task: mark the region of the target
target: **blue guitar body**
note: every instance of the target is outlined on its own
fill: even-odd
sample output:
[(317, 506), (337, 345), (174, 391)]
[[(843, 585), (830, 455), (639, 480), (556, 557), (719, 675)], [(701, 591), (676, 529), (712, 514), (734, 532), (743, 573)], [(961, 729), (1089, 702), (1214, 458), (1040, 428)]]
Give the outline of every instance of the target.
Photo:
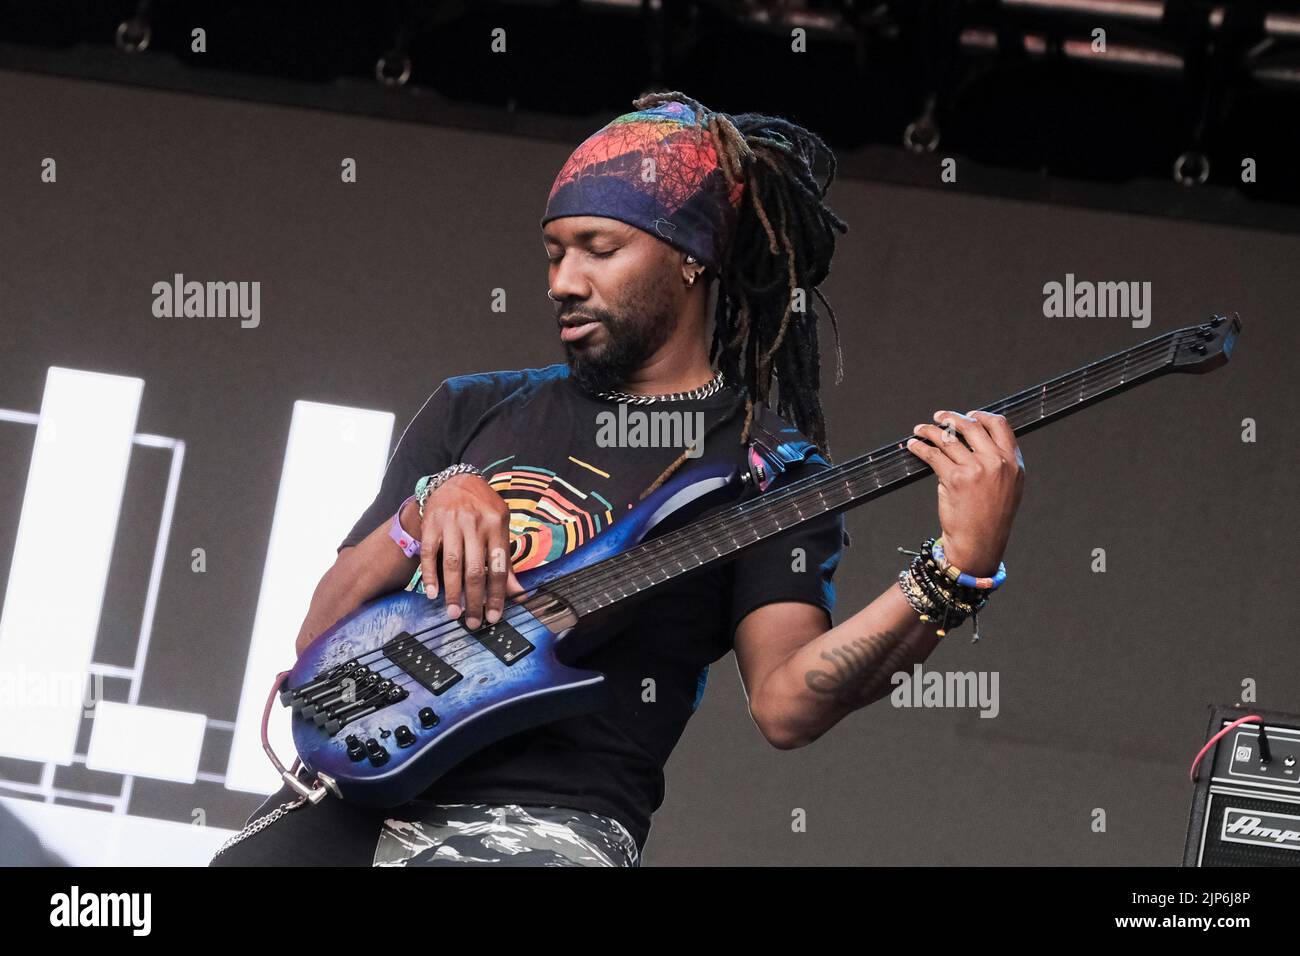
[[(434, 600), (415, 592), (399, 591), (365, 605), (319, 636), (305, 649), (281, 686), (280, 701), (293, 709), (292, 729), (295, 748), (305, 767), (317, 775), (341, 798), (361, 805), (394, 807), (418, 795), (458, 762), (499, 739), (550, 722), (600, 710), (606, 705), (603, 673), (562, 664), (559, 654), (574, 626), (555, 629), (523, 605), (508, 603), (501, 621), (472, 631), (446, 615), (442, 591)], [(609, 529), (567, 555), (516, 576), (528, 594), (545, 593), (547, 583), (617, 555), (651, 537), (677, 528), (704, 512), (739, 499), (747, 483), (743, 469), (723, 463), (706, 463), (677, 473)]]

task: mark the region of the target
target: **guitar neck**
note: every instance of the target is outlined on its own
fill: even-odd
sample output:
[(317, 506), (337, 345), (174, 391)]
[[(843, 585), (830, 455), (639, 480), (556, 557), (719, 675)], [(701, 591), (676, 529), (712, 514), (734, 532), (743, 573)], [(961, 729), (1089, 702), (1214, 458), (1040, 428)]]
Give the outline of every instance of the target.
[[(808, 521), (852, 508), (931, 474), (933, 470), (905, 447), (909, 436), (745, 502), (733, 505), (557, 580), (547, 586), (580, 616), (605, 608), (705, 566), (730, 559), (758, 543)], [(1173, 370), (1206, 371), (1225, 361), (1241, 322), (1216, 316), (1209, 324), (1172, 331), (982, 407), (984, 411), (1005, 416), (1016, 435), (1023, 434)], [(1217, 354), (1211, 355), (1211, 342), (1217, 342)]]

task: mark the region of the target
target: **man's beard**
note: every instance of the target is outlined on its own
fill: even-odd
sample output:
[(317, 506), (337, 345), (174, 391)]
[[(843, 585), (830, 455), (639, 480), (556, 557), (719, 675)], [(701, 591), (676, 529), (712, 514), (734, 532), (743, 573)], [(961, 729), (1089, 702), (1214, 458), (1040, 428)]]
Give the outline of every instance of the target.
[(645, 303), (641, 308), (625, 310), (621, 316), (602, 310), (578, 307), (577, 314), (600, 322), (605, 328), (605, 342), (599, 346), (579, 347), (563, 342), (571, 377), (584, 390), (594, 393), (618, 389), (666, 343), (675, 329), (679, 317), (667, 304), (647, 290), (628, 296), (628, 301)]

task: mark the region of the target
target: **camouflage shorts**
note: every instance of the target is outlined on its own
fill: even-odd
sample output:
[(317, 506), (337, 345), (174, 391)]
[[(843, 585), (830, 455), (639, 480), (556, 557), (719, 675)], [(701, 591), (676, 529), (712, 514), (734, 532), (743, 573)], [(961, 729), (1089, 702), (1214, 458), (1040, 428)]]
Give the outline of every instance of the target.
[(415, 801), (402, 807), (402, 819), (385, 818), (374, 853), (373, 866), (446, 866), (469, 865), (544, 866), (640, 866), (639, 853), (634, 839), (620, 823), (606, 816), (566, 807), (510, 804), (438, 804)]

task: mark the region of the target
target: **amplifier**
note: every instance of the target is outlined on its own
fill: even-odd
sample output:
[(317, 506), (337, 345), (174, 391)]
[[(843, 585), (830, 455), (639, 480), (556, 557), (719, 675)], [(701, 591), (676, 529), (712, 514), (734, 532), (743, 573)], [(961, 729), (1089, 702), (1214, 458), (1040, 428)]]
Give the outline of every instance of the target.
[(1205, 740), (1209, 740), (1235, 721), (1254, 714), (1263, 720), (1263, 742), (1258, 721), (1233, 727), (1202, 757), (1194, 790), (1183, 866), (1300, 866), (1300, 716), (1237, 706), (1214, 706)]

